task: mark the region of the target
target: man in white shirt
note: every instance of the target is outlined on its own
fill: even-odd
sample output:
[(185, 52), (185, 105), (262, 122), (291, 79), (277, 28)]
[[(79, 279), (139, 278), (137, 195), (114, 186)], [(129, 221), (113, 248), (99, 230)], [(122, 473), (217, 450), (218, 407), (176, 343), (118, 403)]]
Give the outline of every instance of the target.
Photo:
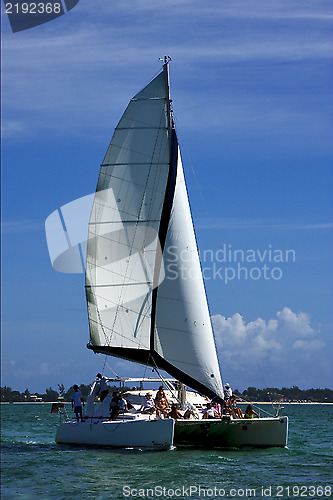
[(152, 414), (155, 410), (155, 408), (154, 401), (153, 401), (151, 393), (147, 393), (145, 396), (145, 400), (143, 404), (140, 409), (143, 413), (145, 413)]
[(206, 408), (202, 417), (204, 419), (220, 418), (220, 416), (213, 406), (212, 403), (207, 403)]
[(83, 421), (82, 412), (82, 408), (83, 400), (81, 392), (77, 385), (75, 383), (74, 387), (74, 391), (71, 396), (72, 408), (74, 407), (74, 412), (76, 416), (78, 422), (80, 421), (79, 420)]
[(233, 393), (232, 394), (232, 390), (228, 382), (227, 384), (226, 382), (225, 387), (225, 391), (226, 399), (227, 399), (231, 400), (230, 399)]
[(99, 381), (99, 388), (97, 392), (99, 395), (101, 403), (104, 400), (108, 393), (108, 389), (105, 377), (100, 373), (97, 374), (97, 378)]

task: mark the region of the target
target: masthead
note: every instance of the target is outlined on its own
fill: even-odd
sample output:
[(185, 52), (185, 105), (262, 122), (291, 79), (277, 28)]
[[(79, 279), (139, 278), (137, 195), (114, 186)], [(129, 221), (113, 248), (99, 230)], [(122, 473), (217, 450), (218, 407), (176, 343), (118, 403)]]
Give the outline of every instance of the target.
[(159, 58), (160, 61), (163, 61), (163, 64), (166, 65), (172, 60), (170, 56), (164, 56), (164, 58)]

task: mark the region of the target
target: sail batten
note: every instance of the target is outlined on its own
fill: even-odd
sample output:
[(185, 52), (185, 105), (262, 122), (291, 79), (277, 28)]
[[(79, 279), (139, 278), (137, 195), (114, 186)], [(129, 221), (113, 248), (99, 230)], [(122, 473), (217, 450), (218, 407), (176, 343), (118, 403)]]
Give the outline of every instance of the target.
[[(102, 285), (86, 285), (85, 288), (94, 289), (96, 288), (97, 289), (100, 287), (110, 287), (119, 286), (123, 286), (123, 283), (120, 284), (114, 283), (110, 284)], [(131, 286), (144, 285), (148, 284), (152, 284), (152, 283), (146, 281), (144, 282), (129, 283), (126, 285)]]
[[(148, 163), (146, 162), (139, 163), (137, 162), (133, 163), (129, 162), (125, 163), (104, 163), (100, 165), (101, 167), (118, 166), (132, 166), (136, 165), (138, 166), (145, 165)], [(161, 165), (161, 162), (150, 162), (150, 165)], [(165, 164), (168, 165), (168, 163)]]
[[(119, 222), (117, 221), (107, 221), (99, 222), (95, 221), (93, 222), (89, 222), (89, 225), (97, 225), (112, 224), (116, 224)], [(156, 223), (160, 221), (156, 219), (150, 219), (141, 220), (141, 219), (136, 221), (137, 224), (150, 223)], [(125, 221), (121, 221), (125, 224), (129, 224), (134, 222), (131, 220), (123, 220)]]
[[(192, 221), (183, 173), (178, 142), (171, 115), (167, 64), (163, 71), (130, 101), (116, 128), (101, 167), (89, 225), (86, 274), (86, 291), (91, 340), (88, 347), (96, 351), (162, 369), (194, 389), (209, 395), (223, 396), (223, 391)], [(181, 258), (186, 254), (185, 267), (196, 271), (197, 277), (193, 280), (182, 279), (180, 272), (183, 265)], [(169, 261), (171, 248), (177, 257), (177, 262)]]
[(167, 98), (165, 97), (151, 97), (149, 98), (132, 98), (131, 100), (132, 102), (139, 101), (153, 101), (164, 100)]
[[(139, 127), (132, 126), (131, 129), (132, 130), (168, 130), (167, 127), (141, 127), (143, 126)], [(118, 131), (124, 130), (128, 130), (130, 128), (128, 127), (118, 127)]]

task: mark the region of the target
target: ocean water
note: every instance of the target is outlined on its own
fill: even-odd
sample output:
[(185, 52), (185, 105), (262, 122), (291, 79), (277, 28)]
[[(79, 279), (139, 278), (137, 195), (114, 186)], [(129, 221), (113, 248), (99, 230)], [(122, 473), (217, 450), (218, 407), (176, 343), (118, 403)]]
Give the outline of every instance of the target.
[(58, 415), (50, 415), (51, 404), (25, 404), (1, 404), (2, 464), (2, 499), (96, 499), (159, 498), (164, 499), (189, 498), (193, 499), (212, 498), (330, 498), (332, 494), (332, 435), (333, 405), (286, 405), (282, 413), (289, 416), (289, 440), (287, 449), (200, 450), (188, 449), (176, 449), (169, 451), (156, 451), (75, 447), (55, 444), (54, 439), (59, 419)]

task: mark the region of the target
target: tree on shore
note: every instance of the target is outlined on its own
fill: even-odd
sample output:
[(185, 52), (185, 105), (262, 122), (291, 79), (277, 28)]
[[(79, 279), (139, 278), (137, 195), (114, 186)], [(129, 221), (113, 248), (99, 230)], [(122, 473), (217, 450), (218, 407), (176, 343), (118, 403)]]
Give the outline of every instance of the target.
[(63, 397), (65, 396), (65, 388), (64, 384), (58, 384), (58, 390), (60, 397), (64, 398)]
[[(282, 389), (276, 388), (272, 388), (258, 389), (254, 387), (250, 387), (242, 392), (236, 389), (233, 391), (240, 400), (269, 402), (272, 401), (300, 401), (328, 403), (333, 403), (333, 390), (327, 388), (323, 389), (315, 389), (313, 388), (304, 390), (300, 389), (296, 386), (289, 388), (283, 387)], [(37, 398), (42, 401), (47, 402), (52, 402), (57, 401), (59, 397), (65, 401), (69, 402), (74, 389), (73, 385), (66, 391), (63, 384), (58, 384), (58, 392), (51, 387), (47, 388), (45, 394), (32, 393), (27, 389), (22, 393), (6, 386), (0, 388), (1, 392), (1, 402), (22, 402), (33, 401)], [(81, 384), (79, 387), (85, 401), (90, 391), (90, 385)], [(121, 388), (114, 386), (109, 388), (110, 392), (117, 391), (125, 391), (130, 389), (127, 387)]]
[(241, 393), (237, 393), (243, 398), (252, 401), (265, 401), (263, 402), (278, 401), (282, 400), (286, 402), (291, 401), (325, 402), (333, 402), (333, 391), (327, 388), (323, 389), (315, 389), (313, 388), (304, 390), (300, 389), (296, 386), (289, 388), (284, 387), (280, 389), (278, 388), (272, 388), (258, 389), (251, 387)]

